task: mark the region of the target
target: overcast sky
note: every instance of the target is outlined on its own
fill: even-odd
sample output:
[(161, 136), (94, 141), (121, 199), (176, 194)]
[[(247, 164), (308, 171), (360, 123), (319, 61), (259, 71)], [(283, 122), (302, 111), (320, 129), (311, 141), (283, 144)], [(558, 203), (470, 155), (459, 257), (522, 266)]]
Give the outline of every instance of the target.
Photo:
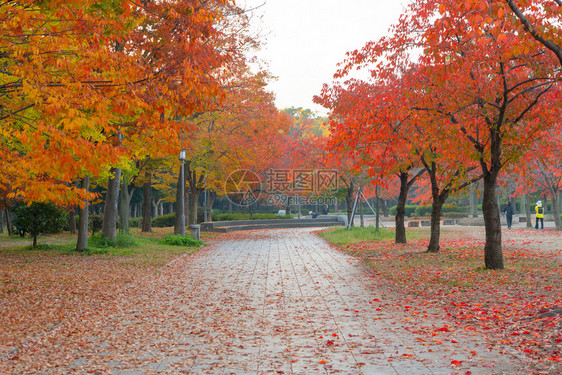
[(337, 68), (337, 63), (343, 61), (346, 52), (360, 48), (368, 41), (376, 39), (386, 34), (391, 24), (396, 23), (406, 1), (401, 0), (238, 0), (239, 5), (248, 9), (264, 4), (254, 12), (253, 22), (266, 37), (266, 44), (258, 54), (260, 58), (268, 62), (270, 72), (279, 79), (268, 87), (277, 97), (276, 104), (281, 109), (293, 106), (311, 109), (322, 115), (326, 114), (325, 109), (312, 103), (312, 97), (320, 93), (323, 83), (330, 83)]

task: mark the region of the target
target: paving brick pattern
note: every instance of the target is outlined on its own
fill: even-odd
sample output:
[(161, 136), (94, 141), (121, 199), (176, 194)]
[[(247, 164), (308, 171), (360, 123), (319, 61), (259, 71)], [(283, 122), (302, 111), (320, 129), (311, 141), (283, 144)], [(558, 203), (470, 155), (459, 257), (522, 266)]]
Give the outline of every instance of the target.
[[(439, 344), (426, 337), (411, 333), (415, 329), (428, 331), (443, 326), (443, 322), (405, 315), (391, 306), (401, 296), (380, 286), (359, 261), (331, 247), (307, 229), (291, 229), (248, 232), (228, 234), (194, 255), (183, 257), (171, 264), (160, 274), (124, 291), (118, 299), (82, 322), (68, 322), (57, 330), (30, 344), (34, 350), (24, 350), (12, 371), (34, 373), (94, 372), (120, 374), (184, 373), (195, 374), (463, 374), (516, 374), (524, 371), (523, 360), (508, 350), (488, 349), (484, 338), (459, 333), (454, 336), (456, 343), (444, 340)], [(454, 360), (463, 362), (460, 366), (451, 365)]]

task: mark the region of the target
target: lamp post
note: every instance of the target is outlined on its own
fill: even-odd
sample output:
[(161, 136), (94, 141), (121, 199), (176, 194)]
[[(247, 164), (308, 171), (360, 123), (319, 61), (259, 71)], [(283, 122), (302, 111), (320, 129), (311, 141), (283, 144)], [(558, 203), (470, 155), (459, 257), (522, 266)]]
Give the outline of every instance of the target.
[(184, 167), (184, 163), (186, 159), (186, 150), (181, 150), (179, 155), (179, 159), (181, 163), (180, 174), (180, 198), (179, 202), (181, 215), (180, 216), (180, 234), (185, 237), (185, 206), (184, 202), (185, 196), (185, 184)]

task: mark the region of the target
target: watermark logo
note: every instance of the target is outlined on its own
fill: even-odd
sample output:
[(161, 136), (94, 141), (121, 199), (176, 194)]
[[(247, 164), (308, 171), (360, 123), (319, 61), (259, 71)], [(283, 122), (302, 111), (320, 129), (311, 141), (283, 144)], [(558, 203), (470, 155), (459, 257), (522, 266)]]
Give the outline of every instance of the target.
[(261, 185), (261, 180), (257, 174), (249, 170), (240, 169), (231, 173), (227, 178), (225, 182), (225, 196), (234, 204), (240, 206), (249, 206), (257, 202), (260, 197), (262, 192)]
[(266, 171), (266, 187), (265, 192), (269, 194), (281, 193), (286, 195), (305, 194), (318, 194), (334, 192), (338, 189), (338, 176), (336, 170), (329, 170), (321, 169), (317, 170), (313, 169), (271, 169)]
[(284, 206), (290, 205), (292, 206), (299, 205), (303, 206), (308, 205), (332, 205), (337, 202), (337, 198), (328, 196), (311, 197), (295, 196), (289, 196), (284, 194), (277, 193), (268, 195), (266, 202), (268, 205), (286, 207)]
[(231, 203), (240, 206), (249, 206), (257, 202), (263, 193), (267, 194), (266, 204), (276, 206), (297, 205), (333, 204), (337, 199), (328, 195), (337, 191), (338, 187), (338, 174), (336, 170), (316, 169), (270, 169), (265, 171), (265, 183), (262, 190), (261, 178), (255, 172), (245, 169), (240, 169), (231, 173), (225, 181), (225, 194)]

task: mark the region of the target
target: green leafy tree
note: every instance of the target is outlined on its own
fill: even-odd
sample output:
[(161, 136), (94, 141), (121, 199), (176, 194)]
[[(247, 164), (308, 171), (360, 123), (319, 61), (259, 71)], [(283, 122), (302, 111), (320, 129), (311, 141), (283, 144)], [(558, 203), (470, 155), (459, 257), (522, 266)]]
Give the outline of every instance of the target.
[(61, 232), (65, 227), (67, 220), (67, 212), (58, 208), (52, 204), (46, 203), (35, 202), (30, 205), (21, 205), (16, 208), (14, 214), (15, 214), (14, 225), (16, 232), (23, 236), (28, 232), (33, 238), (33, 247), (37, 247), (37, 237), (41, 234), (51, 234)]

